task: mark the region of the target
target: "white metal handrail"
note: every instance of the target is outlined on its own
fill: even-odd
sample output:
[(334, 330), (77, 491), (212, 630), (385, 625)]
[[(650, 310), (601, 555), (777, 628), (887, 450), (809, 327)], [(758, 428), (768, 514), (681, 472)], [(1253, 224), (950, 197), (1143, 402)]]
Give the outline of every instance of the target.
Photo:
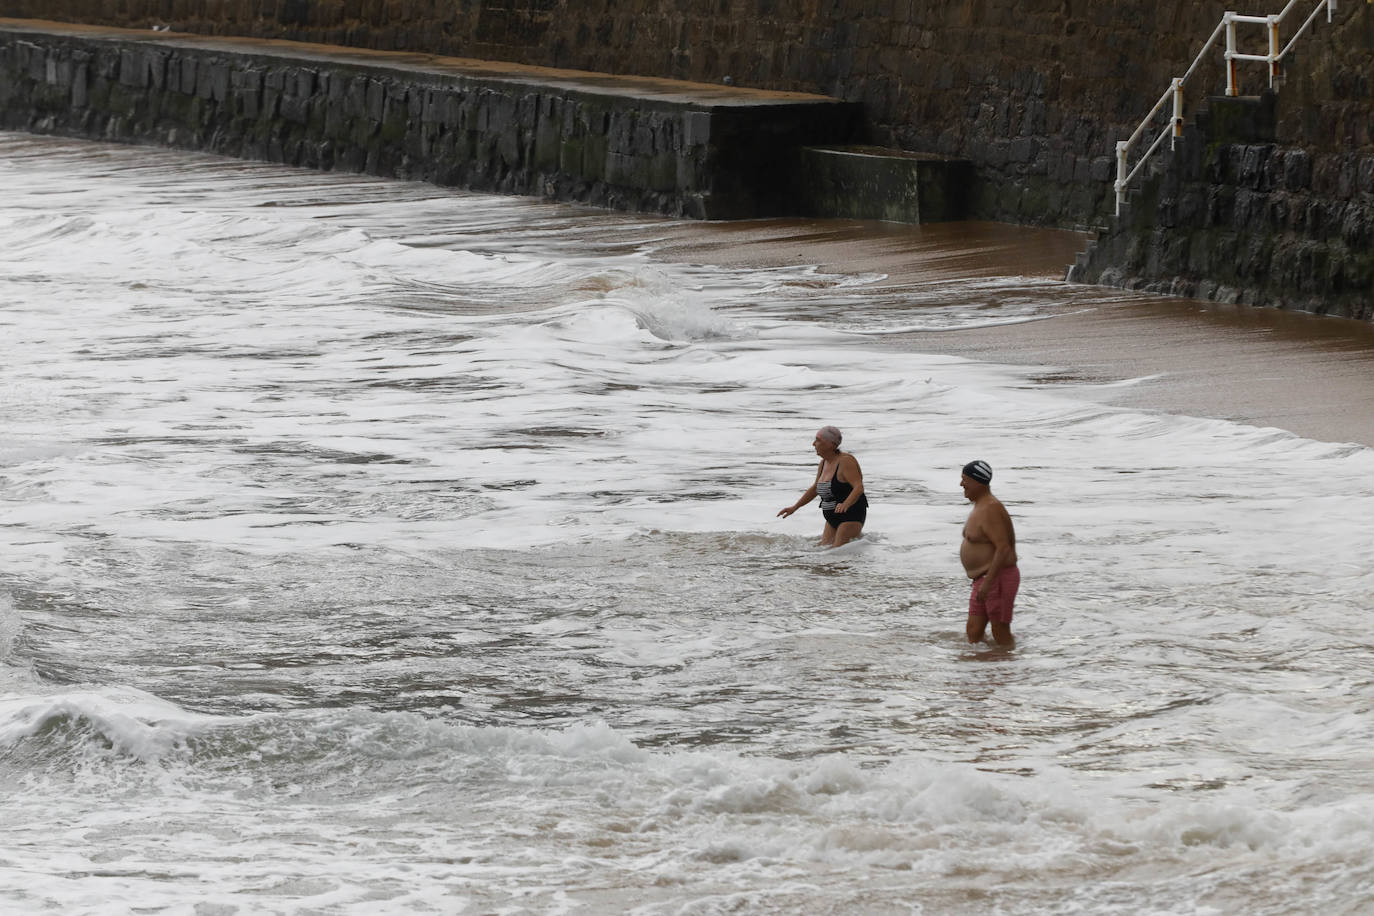
[[(1241, 15), (1228, 10), (1183, 77), (1176, 78), (1129, 138), (1116, 143), (1117, 174), (1114, 184), (1116, 195), (1116, 213), (1118, 217), (1131, 182), (1167, 136), (1171, 141), (1171, 149), (1182, 134), (1184, 121), (1184, 87), (1217, 41), (1224, 33), (1226, 44), (1224, 58), (1226, 63), (1227, 95), (1233, 97), (1239, 94), (1236, 67), (1238, 61), (1265, 62), (1268, 66), (1270, 87), (1280, 74), (1282, 61), (1324, 8), (1331, 23), (1336, 7), (1336, 0), (1318, 0), (1315, 7), (1285, 46), (1279, 48), (1279, 29), (1282, 22), (1302, 0), (1290, 0), (1280, 13), (1266, 16)], [(1241, 53), (1237, 50), (1236, 27), (1239, 23), (1265, 25), (1268, 39), (1268, 51), (1264, 54)], [(1129, 167), (1130, 154), (1149, 126), (1172, 98), (1173, 104), (1172, 117), (1133, 167)]]

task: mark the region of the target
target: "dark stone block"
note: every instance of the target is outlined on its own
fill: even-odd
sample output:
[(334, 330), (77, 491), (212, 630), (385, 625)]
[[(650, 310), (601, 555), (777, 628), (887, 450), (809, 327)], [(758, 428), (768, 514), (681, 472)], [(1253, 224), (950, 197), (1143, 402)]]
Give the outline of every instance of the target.
[(682, 122), (683, 126), (682, 131), (685, 145), (689, 147), (706, 146), (711, 142), (711, 133), (712, 121), (709, 111), (688, 111), (683, 116)]
[(261, 72), (254, 70), (245, 70), (235, 72), (233, 82), (234, 93), (239, 112), (245, 117), (252, 119), (258, 118), (261, 113), (261, 87), (262, 83)]
[(1299, 149), (1290, 149), (1285, 151), (1283, 159), (1284, 167), (1284, 187), (1291, 191), (1302, 191), (1310, 188), (1312, 180), (1312, 165), (1311, 160), (1306, 151)]
[(1359, 159), (1358, 170), (1358, 180), (1357, 187), (1359, 192), (1367, 195), (1374, 194), (1374, 156), (1366, 156)]
[(364, 117), (366, 112), (368, 79), (359, 74), (339, 83), (339, 94), (338, 101), (342, 104), (341, 113), (348, 118)]
[(170, 66), (176, 70), (175, 85), (172, 85), (173, 79), (169, 78), (169, 89), (188, 95), (196, 94), (197, 88), (197, 77), (199, 73), (198, 60), (189, 56), (182, 56)]
[(31, 82), (44, 80), (46, 74), (45, 51), (38, 46), (23, 40), (16, 42), (10, 46), (13, 56), (13, 71), (23, 76), (27, 81)]
[(1263, 189), (1265, 170), (1268, 156), (1271, 148), (1267, 146), (1243, 146), (1239, 168), (1238, 181), (1242, 186), (1253, 189)]
[(119, 80), (122, 85), (132, 88), (141, 88), (147, 85), (146, 71), (142, 64), (142, 56), (137, 48), (130, 47), (119, 49)]
[(1276, 232), (1283, 232), (1289, 229), (1291, 211), (1288, 200), (1284, 197), (1279, 195), (1272, 195), (1267, 203), (1267, 212), (1266, 223), (1268, 230)]
[(87, 63), (83, 60), (76, 60), (74, 64), (71, 85), (70, 103), (74, 109), (85, 109), (89, 103), (89, 97), (88, 84), (90, 76)]
[(378, 80), (362, 80), (364, 94), (363, 105), (363, 116), (374, 122), (380, 122), (385, 118), (386, 104), (386, 87), (384, 83)]
[(1342, 156), (1337, 167), (1336, 188), (1335, 192), (1336, 196), (1342, 199), (1349, 199), (1356, 193), (1358, 180), (1358, 168), (1356, 159), (1352, 156)]
[(969, 163), (869, 147), (841, 147), (837, 148), (808, 148), (802, 151), (801, 181), (795, 192), (799, 212), (806, 215), (820, 214), (915, 223), (959, 219), (966, 215), (973, 178)]
[(1346, 207), (1345, 215), (1341, 221), (1340, 236), (1349, 247), (1357, 249), (1367, 246), (1371, 240), (1371, 222), (1374, 218), (1374, 208), (1357, 206)]
[(1236, 97), (1212, 96), (1207, 99), (1208, 114), (1205, 129), (1212, 142), (1229, 144), (1264, 143), (1273, 142), (1276, 136), (1276, 94), (1267, 90), (1259, 96), (1240, 96)]
[(310, 105), (307, 98), (297, 96), (285, 95), (280, 98), (277, 108), (279, 115), (287, 121), (296, 124), (304, 125), (310, 120)]

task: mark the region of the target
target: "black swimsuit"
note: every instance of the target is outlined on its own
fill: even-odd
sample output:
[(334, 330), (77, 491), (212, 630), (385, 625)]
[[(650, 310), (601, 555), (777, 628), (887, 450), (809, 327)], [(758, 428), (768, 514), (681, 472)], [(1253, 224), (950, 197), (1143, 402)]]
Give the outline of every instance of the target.
[(820, 497), (820, 507), (827, 524), (835, 528), (846, 522), (856, 522), (862, 525), (865, 521), (868, 504), (866, 494), (862, 494), (849, 510), (843, 513), (834, 512), (837, 505), (845, 501), (853, 491), (853, 485), (838, 480), (838, 460), (831, 478), (817, 482), (817, 492)]

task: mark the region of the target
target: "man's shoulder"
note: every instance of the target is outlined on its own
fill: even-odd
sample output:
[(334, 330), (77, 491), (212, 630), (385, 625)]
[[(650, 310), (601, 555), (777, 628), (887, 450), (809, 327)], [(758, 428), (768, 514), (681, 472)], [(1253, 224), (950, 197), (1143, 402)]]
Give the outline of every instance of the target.
[(1013, 523), (1009, 512), (1001, 501), (993, 497), (989, 503), (987, 509), (990, 517), (996, 519), (996, 524), (1006, 526), (1009, 530)]
[(992, 516), (1009, 518), (1009, 514), (1001, 501), (994, 496), (990, 494), (975, 503), (970, 513), (970, 519), (981, 519)]

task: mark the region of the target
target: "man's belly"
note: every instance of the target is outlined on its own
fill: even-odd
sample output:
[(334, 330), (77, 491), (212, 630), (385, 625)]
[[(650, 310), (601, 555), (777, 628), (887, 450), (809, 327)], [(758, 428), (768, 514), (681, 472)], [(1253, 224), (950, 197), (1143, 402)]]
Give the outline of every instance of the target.
[(961, 542), (960, 558), (967, 575), (972, 579), (984, 574), (990, 566), (996, 551), (992, 544), (980, 544), (965, 540)]

